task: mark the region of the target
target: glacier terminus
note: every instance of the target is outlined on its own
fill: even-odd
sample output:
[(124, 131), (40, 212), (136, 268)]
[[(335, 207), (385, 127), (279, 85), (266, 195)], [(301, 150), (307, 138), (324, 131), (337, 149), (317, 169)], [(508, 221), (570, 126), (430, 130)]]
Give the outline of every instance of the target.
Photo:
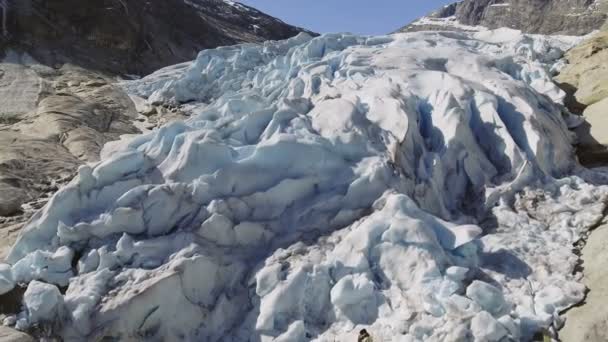
[(313, 38), (305, 33), (287, 40), (203, 50), (194, 61), (167, 67), (141, 79), (120, 84), (135, 99), (152, 104), (179, 105), (190, 119), (105, 145), (100, 163), (81, 166), (75, 179), (60, 191), (29, 221), (0, 270), (0, 294), (26, 283), (22, 312), (11, 318), (19, 329), (46, 327), (66, 341), (279, 341), (353, 341), (363, 327), (381, 341), (494, 341), (531, 340), (537, 332), (552, 333), (561, 324), (559, 313), (583, 300), (586, 289), (574, 271), (578, 261), (571, 246), (602, 218), (608, 198), (607, 175), (580, 167), (575, 158), (571, 128), (579, 122), (563, 106), (565, 94), (551, 80), (565, 51), (582, 37), (532, 35), (509, 29), (462, 32), (413, 32), (374, 37), (332, 33)]

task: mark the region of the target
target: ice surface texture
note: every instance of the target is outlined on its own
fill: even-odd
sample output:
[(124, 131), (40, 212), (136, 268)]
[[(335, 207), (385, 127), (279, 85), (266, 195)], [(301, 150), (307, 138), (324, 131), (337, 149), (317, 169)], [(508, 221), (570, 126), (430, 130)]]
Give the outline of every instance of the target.
[[(106, 146), (101, 163), (80, 168), (78, 177), (33, 217), (9, 255), (12, 271), (0, 273), (1, 288), (30, 281), (24, 312), (17, 317), (18, 327), (49, 323), (65, 340), (93, 340), (106, 336), (122, 340), (213, 341), (351, 341), (363, 326), (385, 341), (481, 341), (528, 338), (538, 329), (552, 326), (559, 311), (581, 300), (585, 288), (571, 275), (577, 259), (569, 246), (601, 216), (607, 191), (570, 176), (577, 169), (561, 103), (564, 94), (550, 81), (549, 68), (576, 39), (525, 35), (501, 29), (493, 34), (432, 32), (375, 37), (334, 34), (313, 38), (301, 35), (286, 41), (203, 50), (194, 62), (166, 68), (143, 79), (125, 84), (126, 90), (153, 103), (181, 104), (193, 117), (186, 122), (174, 122), (148, 134)], [(63, 297), (43, 283), (68, 288)], [(43, 306), (36, 296), (53, 299)]]

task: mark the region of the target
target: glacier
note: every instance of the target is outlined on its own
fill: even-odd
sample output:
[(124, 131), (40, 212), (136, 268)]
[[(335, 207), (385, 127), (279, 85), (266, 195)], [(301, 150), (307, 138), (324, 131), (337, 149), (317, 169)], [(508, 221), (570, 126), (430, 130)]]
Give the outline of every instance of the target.
[(77, 177), (30, 219), (0, 270), (0, 293), (10, 292), (15, 286), (27, 286), (22, 312), (8, 320), (21, 330), (43, 327), (67, 341), (114, 340), (191, 341), (353, 341), (363, 327), (380, 341), (485, 341), (530, 340), (539, 330), (554, 333), (561, 323), (559, 313), (585, 298), (573, 245), (603, 218), (608, 198), (607, 175), (578, 166), (573, 150), (574, 135), (567, 129), (577, 122), (563, 106), (564, 93), (550, 80), (563, 53), (582, 37), (526, 35), (512, 29), (474, 32), (416, 32), (373, 37), (331, 33), (314, 38), (304, 34), (284, 41), (248, 44), (202, 51), (196, 60), (162, 69), (144, 78), (121, 84), (133, 97), (150, 104), (180, 107), (191, 119), (105, 145), (100, 163), (80, 167)]

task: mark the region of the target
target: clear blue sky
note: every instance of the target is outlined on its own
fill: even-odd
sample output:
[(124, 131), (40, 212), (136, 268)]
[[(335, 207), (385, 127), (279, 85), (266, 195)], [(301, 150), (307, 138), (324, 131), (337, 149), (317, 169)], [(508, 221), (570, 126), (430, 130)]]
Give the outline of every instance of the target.
[(287, 23), (305, 28), (319, 33), (336, 32), (350, 32), (360, 34), (383, 34), (391, 32), (415, 19), (444, 5), (454, 2), (456, 0), (239, 0), (240, 2), (258, 9), (264, 12), (279, 18)]

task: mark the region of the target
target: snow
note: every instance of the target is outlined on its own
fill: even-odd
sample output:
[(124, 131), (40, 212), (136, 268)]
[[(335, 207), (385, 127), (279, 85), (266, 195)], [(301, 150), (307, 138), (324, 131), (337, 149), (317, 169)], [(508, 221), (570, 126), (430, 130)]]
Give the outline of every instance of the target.
[(67, 286), (69, 278), (73, 275), (71, 264), (74, 254), (73, 250), (66, 246), (62, 246), (53, 252), (38, 250), (26, 255), (24, 258), (13, 264), (12, 269), (12, 274), (15, 282), (20, 283), (27, 283), (33, 280), (41, 280), (62, 286)]
[(231, 6), (239, 8), (239, 9), (248, 10), (248, 7), (246, 7), (237, 2), (229, 0), (223, 0), (225, 3)]
[(415, 26), (432, 26), (445, 27), (446, 31), (451, 30), (466, 31), (470, 32), (485, 31), (489, 31), (489, 29), (485, 27), (481, 26), (475, 26), (463, 24), (458, 21), (455, 15), (453, 16), (445, 17), (441, 18), (431, 17), (424, 16), (411, 23), (410, 25)]
[[(30, 295), (16, 325), (21, 329), (46, 321), (65, 340), (125, 339), (223, 341), (351, 341), (363, 327), (381, 341), (485, 341), (505, 338), (529, 340), (535, 332), (554, 326), (558, 313), (584, 299), (584, 287), (574, 272), (578, 260), (571, 245), (603, 216), (608, 188), (597, 185), (601, 172), (582, 170), (575, 161), (562, 92), (551, 81), (551, 68), (577, 38), (524, 35), (516, 30), (473, 32), (419, 32), (377, 37), (330, 34), (315, 38), (303, 34), (285, 41), (242, 45), (202, 51), (195, 61), (163, 69), (149, 76), (122, 84), (140, 103), (180, 105), (191, 117), (187, 122), (172, 122), (154, 131), (106, 146), (101, 163), (80, 167), (77, 177), (30, 220), (8, 257), (14, 282), (30, 283)], [(49, 307), (34, 304), (48, 297)], [(55, 285), (68, 288), (62, 296)]]
[(343, 315), (349, 320), (355, 322), (369, 322), (375, 318), (368, 315), (373, 312), (377, 305), (373, 282), (362, 274), (355, 275), (347, 275), (340, 279), (331, 289), (330, 296), (332, 305)]

